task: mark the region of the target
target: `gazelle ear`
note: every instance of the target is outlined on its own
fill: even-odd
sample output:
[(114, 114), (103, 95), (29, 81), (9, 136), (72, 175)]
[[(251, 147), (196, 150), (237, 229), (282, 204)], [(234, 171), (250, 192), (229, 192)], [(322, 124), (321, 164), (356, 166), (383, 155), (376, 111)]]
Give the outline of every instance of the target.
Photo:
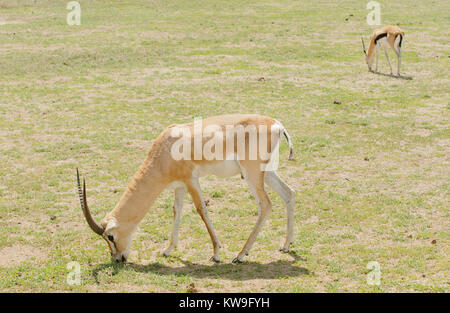
[(118, 227), (117, 221), (114, 219), (110, 219), (107, 223), (105, 230), (105, 232), (107, 232), (113, 229)]

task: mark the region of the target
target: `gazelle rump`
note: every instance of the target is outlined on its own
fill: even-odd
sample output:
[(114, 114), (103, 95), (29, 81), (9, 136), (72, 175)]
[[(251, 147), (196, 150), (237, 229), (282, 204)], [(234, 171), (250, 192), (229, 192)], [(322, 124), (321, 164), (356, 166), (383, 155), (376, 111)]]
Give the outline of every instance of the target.
[[(77, 177), (81, 206), (86, 220), (91, 229), (105, 239), (109, 246), (113, 258), (117, 261), (124, 261), (128, 258), (132, 234), (160, 193), (167, 188), (173, 188), (175, 197), (174, 206), (174, 224), (169, 246), (163, 253), (168, 256), (177, 245), (179, 224), (185, 194), (187, 190), (191, 196), (197, 211), (204, 223), (213, 243), (213, 261), (220, 262), (219, 253), (220, 243), (212, 223), (209, 219), (199, 182), (199, 177), (209, 175), (228, 177), (240, 174), (246, 181), (258, 204), (258, 216), (256, 224), (244, 246), (233, 262), (242, 262), (244, 256), (248, 254), (272, 207), (271, 202), (265, 190), (265, 183), (275, 190), (284, 200), (287, 212), (287, 230), (285, 243), (280, 250), (287, 252), (293, 240), (293, 214), (295, 193), (277, 174), (274, 168), (267, 167), (273, 160), (278, 150), (272, 147), (278, 147), (283, 135), (288, 139), (290, 150), (289, 159), (293, 159), (293, 148), (289, 135), (281, 123), (272, 118), (258, 115), (235, 114), (211, 117), (203, 120), (200, 129), (194, 123), (170, 126), (158, 136), (151, 147), (146, 158), (139, 168), (114, 209), (99, 223), (93, 220), (87, 203), (85, 182), (82, 190), (77, 168)], [(187, 130), (192, 135), (187, 145), (190, 157), (178, 159), (173, 157), (174, 146), (181, 139), (173, 134), (175, 128)], [(252, 157), (251, 148), (252, 141), (250, 133), (245, 133), (244, 145), (242, 150), (236, 140), (238, 136), (235, 132), (228, 133), (229, 129), (256, 129), (255, 137), (259, 142), (256, 157)], [(208, 148), (215, 153), (216, 158), (197, 157), (199, 150)], [(267, 158), (263, 156), (261, 142), (265, 143)], [(211, 149), (211, 138), (216, 138), (214, 149)], [(198, 143), (196, 138), (201, 138)]]
[(398, 60), (398, 68), (397, 75), (400, 76), (401, 62), (401, 51), (402, 43), (404, 35), (404, 31), (397, 26), (388, 25), (378, 29), (375, 29), (371, 35), (368, 49), (366, 52), (364, 41), (361, 37), (366, 62), (370, 71), (372, 71), (373, 64), (375, 55), (376, 55), (376, 67), (375, 72), (379, 71), (378, 70), (378, 63), (380, 48), (384, 48), (386, 58), (390, 67), (391, 75), (393, 73), (387, 50), (389, 47), (393, 50), (397, 56)]

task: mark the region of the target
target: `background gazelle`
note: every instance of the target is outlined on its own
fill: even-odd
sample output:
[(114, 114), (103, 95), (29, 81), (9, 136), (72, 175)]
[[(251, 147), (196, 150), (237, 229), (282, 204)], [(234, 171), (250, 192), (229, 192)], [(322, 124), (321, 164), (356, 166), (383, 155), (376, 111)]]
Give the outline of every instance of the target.
[(401, 62), (401, 47), (404, 34), (404, 31), (397, 26), (388, 25), (378, 29), (375, 29), (371, 35), (368, 50), (366, 51), (364, 42), (363, 38), (361, 38), (366, 61), (367, 64), (370, 71), (372, 71), (372, 67), (374, 59), (376, 53), (376, 67), (375, 71), (378, 72), (378, 63), (380, 48), (384, 48), (386, 57), (390, 68), (391, 76), (393, 73), (392, 68), (387, 51), (389, 47), (394, 51), (397, 56), (398, 60), (398, 68), (397, 75), (400, 76)]
[[(249, 252), (271, 209), (271, 202), (265, 190), (265, 183), (275, 190), (285, 202), (287, 213), (287, 232), (285, 242), (281, 250), (287, 252), (293, 239), (293, 214), (295, 193), (277, 174), (274, 170), (268, 171), (264, 170), (264, 165), (268, 164), (269, 160), (262, 159), (258, 153), (256, 159), (249, 157), (249, 146), (250, 140), (246, 136), (244, 153), (239, 149), (237, 143), (233, 144), (231, 154), (225, 155), (220, 159), (208, 160), (204, 158), (198, 159), (194, 156), (198, 148), (193, 139), (189, 144), (193, 147), (190, 152), (192, 157), (188, 159), (175, 160), (171, 151), (173, 144), (180, 139), (172, 135), (172, 130), (177, 127), (190, 130), (194, 139), (200, 130), (201, 150), (215, 133), (210, 133), (208, 137), (203, 134), (205, 128), (216, 125), (216, 132), (228, 133), (224, 130), (229, 127), (233, 128), (255, 126), (258, 130), (263, 128), (267, 130), (266, 136), (260, 131), (256, 132), (258, 138), (267, 138), (266, 147), (277, 147), (283, 134), (288, 141), (290, 149), (289, 160), (293, 155), (292, 145), (289, 135), (281, 123), (272, 118), (258, 115), (224, 115), (209, 118), (202, 121), (202, 130), (195, 129), (194, 123), (179, 125), (171, 125), (155, 140), (146, 158), (136, 173), (116, 206), (99, 224), (93, 219), (87, 203), (85, 181), (82, 190), (78, 170), (77, 177), (80, 201), (83, 212), (88, 224), (93, 231), (104, 238), (108, 244), (113, 258), (117, 261), (126, 261), (129, 254), (132, 233), (161, 192), (168, 187), (173, 187), (175, 196), (174, 207), (174, 225), (169, 247), (164, 251), (164, 255), (169, 255), (176, 246), (178, 239), (178, 232), (183, 201), (186, 189), (190, 193), (197, 211), (205, 224), (212, 241), (214, 253), (211, 259), (216, 262), (220, 262), (219, 255), (220, 244), (208, 215), (199, 183), (199, 177), (206, 175), (214, 175), (227, 177), (239, 174), (246, 179), (250, 189), (258, 203), (258, 216), (256, 224), (244, 246), (233, 262), (240, 263)], [(230, 136), (221, 136), (220, 146), (225, 147)], [(275, 150), (270, 148), (269, 155), (274, 155)], [(224, 154), (229, 153), (228, 149), (222, 149)]]

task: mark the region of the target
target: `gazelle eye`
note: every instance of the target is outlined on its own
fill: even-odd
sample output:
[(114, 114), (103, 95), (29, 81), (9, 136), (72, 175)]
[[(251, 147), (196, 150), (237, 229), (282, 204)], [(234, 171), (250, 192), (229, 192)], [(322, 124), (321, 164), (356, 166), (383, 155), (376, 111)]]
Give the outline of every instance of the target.
[(112, 235), (108, 235), (107, 239), (108, 237), (108, 241), (109, 240), (112, 242), (114, 242), (114, 237)]

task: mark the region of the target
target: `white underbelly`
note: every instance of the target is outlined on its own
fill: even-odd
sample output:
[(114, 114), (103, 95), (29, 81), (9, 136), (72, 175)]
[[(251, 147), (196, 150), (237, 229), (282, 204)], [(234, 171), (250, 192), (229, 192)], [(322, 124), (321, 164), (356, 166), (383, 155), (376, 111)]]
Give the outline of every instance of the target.
[(384, 49), (385, 48), (389, 48), (390, 46), (388, 42), (387, 37), (382, 37), (384, 38), (380, 38), (377, 42), (380, 46), (380, 47)]
[(198, 170), (199, 176), (213, 175), (223, 177), (228, 177), (236, 175), (241, 173), (240, 166), (236, 160), (225, 160), (223, 161), (201, 164), (198, 166)]

